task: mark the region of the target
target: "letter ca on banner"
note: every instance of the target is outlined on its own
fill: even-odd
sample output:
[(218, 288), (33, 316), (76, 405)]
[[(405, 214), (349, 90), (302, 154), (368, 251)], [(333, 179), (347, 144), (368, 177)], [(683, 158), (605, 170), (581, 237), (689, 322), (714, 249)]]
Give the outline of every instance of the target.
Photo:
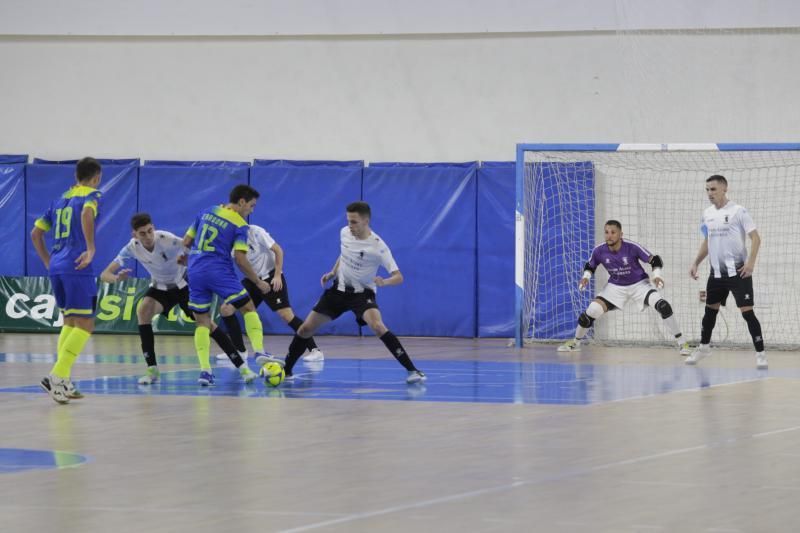
[[(35, 331), (52, 331), (63, 326), (63, 317), (50, 290), (50, 282), (48, 277), (0, 277), (0, 302), (5, 301), (0, 318), (0, 329)], [(149, 286), (148, 280), (132, 278), (116, 284), (100, 283), (97, 296), (95, 317), (98, 331), (131, 333), (138, 331), (136, 311)], [(165, 318), (156, 318), (159, 331), (189, 332), (193, 330), (192, 321), (177, 307), (170, 310)]]

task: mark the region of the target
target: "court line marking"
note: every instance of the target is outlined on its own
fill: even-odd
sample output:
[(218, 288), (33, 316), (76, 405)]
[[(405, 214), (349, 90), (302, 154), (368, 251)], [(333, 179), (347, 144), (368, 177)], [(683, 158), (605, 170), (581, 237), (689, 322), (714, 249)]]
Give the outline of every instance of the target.
[(767, 436), (795, 431), (800, 430), (800, 426), (796, 426), (783, 429), (759, 433), (752, 435), (753, 438), (761, 438)]
[[(574, 470), (534, 479), (517, 481), (509, 484), (501, 485), (414, 502), (361, 513), (355, 513), (337, 518), (314, 523), (294, 528), (282, 530), (278, 533), (297, 533), (366, 519), (394, 513), (433, 506), (438, 504), (451, 502), (489, 494), (503, 492), (524, 486), (534, 485), (552, 481), (559, 481), (592, 473), (668, 457), (709, 449), (717, 446), (752, 438), (758, 438), (800, 430), (800, 425), (777, 430), (744, 436), (708, 444), (676, 449), (608, 463), (578, 470)], [(735, 529), (715, 529), (712, 531), (740, 531)]]
[(513, 483), (491, 487), (410, 503), (362, 513), (355, 513), (342, 517), (284, 530), (278, 533), (294, 533), (313, 530), (329, 526), (342, 524), (398, 512), (428, 507), (442, 503), (446, 503), (488, 494), (508, 491), (522, 486), (533, 485), (551, 481), (558, 481), (620, 466), (632, 464), (708, 448), (710, 445), (701, 445), (687, 448), (683, 448), (605, 464), (583, 469), (543, 477), (535, 479), (518, 481)]

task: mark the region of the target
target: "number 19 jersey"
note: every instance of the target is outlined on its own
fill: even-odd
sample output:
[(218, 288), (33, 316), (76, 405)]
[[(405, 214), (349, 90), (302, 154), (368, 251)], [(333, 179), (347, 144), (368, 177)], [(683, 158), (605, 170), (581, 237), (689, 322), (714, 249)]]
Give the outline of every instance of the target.
[(35, 226), (47, 232), (54, 228), (54, 241), (51, 251), (49, 274), (67, 274), (89, 276), (95, 275), (92, 265), (82, 270), (75, 270), (76, 260), (87, 248), (86, 242), (81, 223), (81, 214), (85, 207), (92, 209), (96, 221), (98, 216), (98, 205), (101, 194), (99, 190), (83, 185), (75, 185), (52, 203), (44, 214), (35, 221)]

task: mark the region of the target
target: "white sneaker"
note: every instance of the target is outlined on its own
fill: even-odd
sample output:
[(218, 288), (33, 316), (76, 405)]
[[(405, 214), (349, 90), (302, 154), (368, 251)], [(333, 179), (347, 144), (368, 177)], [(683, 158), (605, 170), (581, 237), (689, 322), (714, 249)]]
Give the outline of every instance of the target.
[(256, 365), (260, 368), (268, 363), (273, 362), (278, 364), (282, 367), (286, 366), (284, 360), (275, 357), (268, 353), (261, 353), (255, 352), (255, 359)]
[(685, 359), (685, 364), (690, 365), (694, 365), (701, 360), (711, 355), (711, 350), (709, 345), (705, 345), (701, 344)]
[(757, 369), (764, 370), (768, 369), (768, 363), (766, 354), (762, 351), (756, 353), (756, 363)]
[(316, 348), (309, 353), (304, 356), (303, 359), (304, 362), (319, 362), (324, 361), (324, 353), (320, 349)]
[(53, 400), (60, 404), (65, 404), (69, 403), (70, 399), (67, 388), (68, 381), (53, 375), (49, 375), (40, 382), (40, 386), (47, 392), (48, 392)]
[(67, 394), (70, 400), (77, 399), (83, 399), (84, 396), (76, 387), (70, 380), (66, 380), (66, 384)]
[(680, 355), (684, 356), (688, 356), (692, 353), (692, 349), (688, 342), (682, 342), (684, 343), (679, 343), (678, 347)]
[[(229, 360), (229, 356), (225, 353), (221, 353), (216, 355), (216, 359), (219, 360)], [(242, 352), (238, 352), (241, 357), (246, 362), (249, 355), (249, 354), (247, 350), (246, 350)]]
[(580, 351), (580, 341), (577, 339), (571, 339), (558, 346), (557, 351), (562, 352), (571, 352)]
[(420, 371), (416, 370), (414, 371), (409, 371), (406, 380), (406, 384), (413, 384), (423, 382), (427, 380), (426, 375)]

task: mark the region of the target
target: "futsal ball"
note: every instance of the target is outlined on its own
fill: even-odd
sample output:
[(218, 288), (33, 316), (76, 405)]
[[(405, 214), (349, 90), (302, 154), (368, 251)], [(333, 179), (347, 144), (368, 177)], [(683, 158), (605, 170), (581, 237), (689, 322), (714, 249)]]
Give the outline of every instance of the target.
[(276, 387), (284, 381), (285, 373), (283, 368), (280, 364), (273, 362), (269, 362), (260, 368), (260, 374), (264, 379), (266, 385)]

